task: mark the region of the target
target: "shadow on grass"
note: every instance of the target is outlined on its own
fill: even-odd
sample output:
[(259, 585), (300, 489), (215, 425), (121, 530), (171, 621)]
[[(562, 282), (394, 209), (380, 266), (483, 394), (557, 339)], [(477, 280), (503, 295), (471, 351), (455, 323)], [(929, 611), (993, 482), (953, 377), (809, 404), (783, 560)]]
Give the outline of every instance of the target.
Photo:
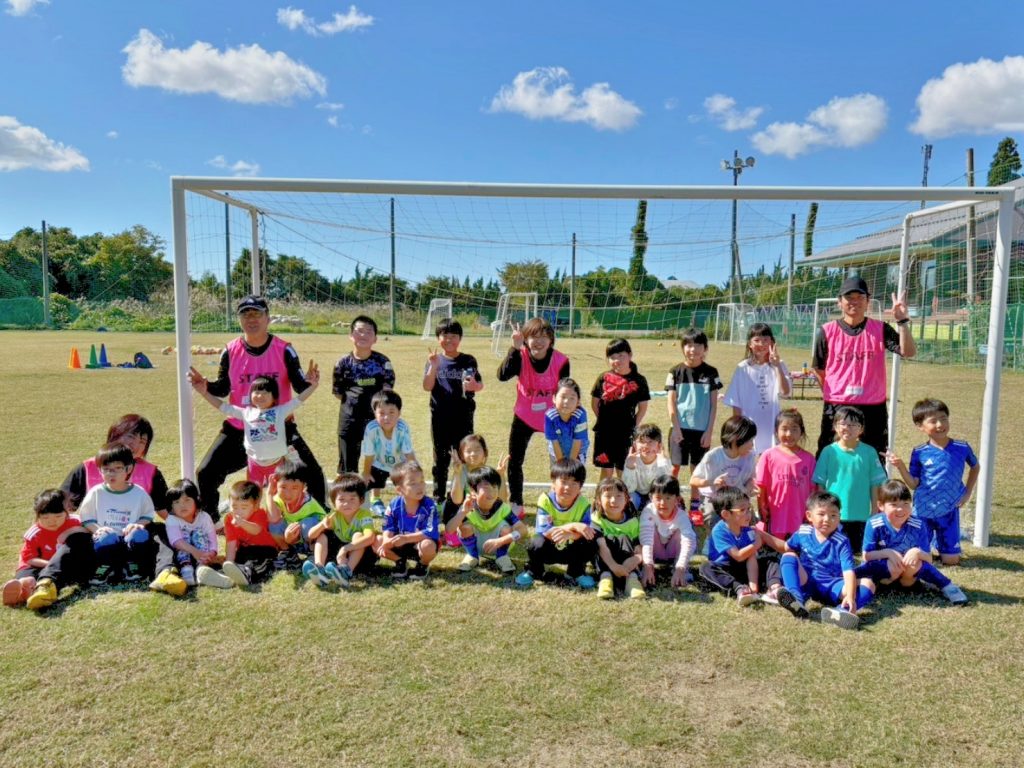
[(960, 567), (967, 569), (981, 568), (1017, 572), (1024, 572), (1024, 564), (1017, 561), (999, 557), (986, 553), (980, 553), (972, 552), (962, 561)]
[(149, 590), (147, 580), (132, 584), (122, 584), (111, 586), (94, 586), (65, 588), (61, 591), (57, 602), (47, 608), (37, 612), (40, 617), (47, 618), (61, 618), (71, 607), (87, 601), (93, 601), (105, 595), (112, 594), (127, 594), (132, 593), (161, 595), (163, 599), (179, 602), (198, 602), (197, 588), (193, 587), (188, 590), (185, 595), (178, 597)]
[[(1002, 547), (1024, 549), (1024, 535), (1000, 534), (994, 534), (990, 536), (989, 543), (991, 547)], [(972, 559), (975, 557), (972, 554)]]

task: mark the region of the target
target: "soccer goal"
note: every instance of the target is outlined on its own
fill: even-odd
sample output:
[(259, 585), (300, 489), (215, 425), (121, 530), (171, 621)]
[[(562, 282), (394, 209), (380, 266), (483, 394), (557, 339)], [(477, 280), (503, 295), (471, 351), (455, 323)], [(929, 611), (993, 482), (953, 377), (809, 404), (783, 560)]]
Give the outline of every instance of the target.
[[(391, 332), (415, 337), (426, 327), (431, 300), (451, 300), (451, 312), (467, 318), (466, 333), (488, 334), (497, 353), (507, 346), (514, 324), (534, 316), (579, 318), (577, 327), (604, 338), (646, 335), (675, 336), (680, 328), (717, 326), (717, 339), (741, 343), (756, 314), (772, 306), (791, 337), (809, 323), (817, 298), (835, 296), (845, 274), (857, 270), (881, 296), (906, 290), (918, 352), (915, 364), (985, 366), (986, 380), (980, 431), (976, 543), (986, 544), (992, 489), (1000, 373), (1007, 346), (1017, 344), (1021, 335), (1006, 336), (1011, 243), (1024, 239), (1014, 206), (1024, 207), (1024, 182), (999, 188), (910, 187), (831, 188), (544, 185), (475, 183), (176, 177), (171, 180), (174, 231), (174, 309), (178, 370), (188, 370), (193, 332), (233, 332), (233, 305), (248, 292), (270, 297), (274, 313), (301, 318), (303, 331), (336, 334), (360, 313), (386, 322)], [(182, 477), (193, 476), (195, 462), (192, 389), (178, 376)], [(802, 239), (813, 244), (812, 254), (783, 267), (778, 254), (790, 252), (792, 217), (813, 202), (819, 205), (815, 228)], [(745, 306), (725, 307), (735, 242), (741, 248)], [(902, 407), (895, 360), (891, 414)], [(733, 203), (751, 210), (734, 231)], [(828, 314), (820, 306), (815, 323)]]
[(754, 308), (751, 304), (739, 303), (721, 303), (716, 306), (715, 329), (715, 342), (734, 344), (745, 344), (748, 330), (750, 326), (754, 321)]
[(492, 341), (491, 345), (492, 353), (499, 357), (503, 356), (507, 345), (516, 326), (520, 326), (529, 319), (539, 316), (538, 294), (533, 291), (523, 293), (505, 293), (500, 296), (497, 307), (496, 318), (491, 324), (492, 332)]
[(436, 327), (439, 321), (444, 319), (453, 317), (453, 304), (451, 299), (437, 298), (433, 298), (430, 303), (422, 334), (421, 339), (426, 340), (435, 338), (435, 333)]
[[(825, 323), (842, 317), (842, 312), (839, 304), (838, 297), (815, 298), (812, 329), (818, 329)], [(880, 300), (872, 298), (869, 302), (867, 316), (877, 320), (883, 320), (883, 309)], [(816, 333), (812, 333), (810, 353), (813, 358)]]

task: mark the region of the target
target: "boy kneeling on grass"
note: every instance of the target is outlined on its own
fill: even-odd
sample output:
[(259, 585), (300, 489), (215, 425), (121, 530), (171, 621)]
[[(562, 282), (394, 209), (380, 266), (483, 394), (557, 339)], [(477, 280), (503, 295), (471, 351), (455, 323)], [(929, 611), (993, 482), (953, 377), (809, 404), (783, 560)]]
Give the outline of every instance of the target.
[[(436, 501), (427, 496), (423, 470), (416, 461), (406, 461), (399, 464), (391, 471), (390, 478), (396, 488), (398, 496), (392, 500), (384, 515), (383, 532), (376, 550), (376, 555), (396, 563), (392, 578), (421, 580), (427, 578), (430, 564), (437, 554), (439, 535), (439, 517)], [(417, 564), (410, 570), (407, 565), (410, 559)]]
[(503, 575), (515, 574), (515, 567), (508, 553), (511, 545), (529, 534), (526, 525), (520, 521), (509, 505), (500, 498), (502, 482), (499, 472), (491, 467), (485, 466), (469, 471), (467, 483), (471, 492), (453, 519), (446, 524), (445, 533), (458, 532), (459, 539), (466, 553), (458, 568), (465, 573), (474, 569), (484, 557), (491, 557)]
[(315, 541), (314, 556), (303, 564), (303, 573), (321, 588), (333, 583), (346, 588), (355, 574), (365, 575), (372, 571), (377, 561), (372, 549), (377, 539), (372, 511), (364, 506), (367, 489), (364, 479), (356, 473), (341, 473), (327, 491), (333, 508), (322, 521), (310, 531), (310, 539)]
[(552, 481), (551, 490), (538, 498), (535, 532), (527, 545), (528, 567), (516, 577), (516, 584), (521, 587), (531, 587), (536, 579), (543, 579), (547, 565), (565, 563), (567, 576), (572, 583), (584, 589), (592, 589), (595, 585), (594, 579), (585, 573), (587, 563), (592, 561), (595, 553), (594, 531), (591, 525), (590, 503), (580, 495), (586, 476), (586, 468), (579, 460), (562, 458), (552, 463), (550, 475)]
[(871, 579), (857, 577), (850, 542), (839, 529), (840, 503), (838, 496), (828, 492), (816, 492), (807, 499), (806, 521), (788, 540), (781, 561), (783, 586), (777, 592), (778, 602), (798, 618), (806, 618), (808, 614), (805, 605), (808, 596), (824, 604), (820, 616), (821, 621), (846, 629), (856, 628), (859, 622), (857, 610), (870, 602), (874, 598), (875, 586)]

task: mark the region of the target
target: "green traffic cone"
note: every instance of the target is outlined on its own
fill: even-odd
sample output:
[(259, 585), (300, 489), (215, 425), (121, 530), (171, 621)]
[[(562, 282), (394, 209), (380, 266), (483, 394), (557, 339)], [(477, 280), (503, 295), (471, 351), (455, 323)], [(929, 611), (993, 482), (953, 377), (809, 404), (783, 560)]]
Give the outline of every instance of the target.
[(87, 369), (95, 369), (99, 368), (96, 349), (94, 343), (90, 349), (90, 356), (88, 364), (86, 366)]

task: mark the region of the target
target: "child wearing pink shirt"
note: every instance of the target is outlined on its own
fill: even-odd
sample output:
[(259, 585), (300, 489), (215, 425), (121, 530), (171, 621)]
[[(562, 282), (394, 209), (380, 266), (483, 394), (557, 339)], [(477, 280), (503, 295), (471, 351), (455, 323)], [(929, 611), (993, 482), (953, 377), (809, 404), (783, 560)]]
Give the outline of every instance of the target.
[(804, 423), (801, 414), (795, 408), (781, 411), (775, 421), (775, 432), (777, 444), (761, 455), (756, 468), (755, 483), (758, 488), (759, 514), (769, 533), (785, 540), (799, 528), (804, 519), (807, 499), (815, 488), (812, 479), (816, 463), (813, 455), (800, 447), (805, 437)]

